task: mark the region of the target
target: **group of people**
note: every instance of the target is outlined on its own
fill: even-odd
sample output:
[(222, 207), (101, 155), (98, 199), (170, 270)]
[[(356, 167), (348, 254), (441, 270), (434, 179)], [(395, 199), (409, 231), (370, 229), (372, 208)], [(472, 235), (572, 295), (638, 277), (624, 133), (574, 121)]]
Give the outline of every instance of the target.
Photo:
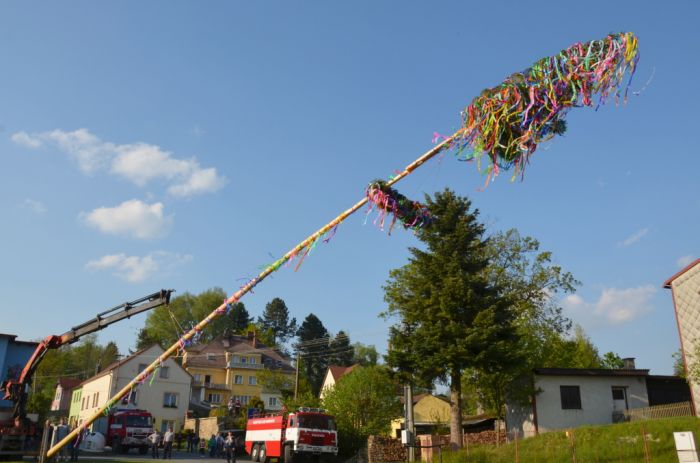
[(224, 433), (212, 434), (209, 439), (199, 437), (192, 434), (188, 435), (187, 442), (187, 448), (188, 452), (197, 452), (203, 456), (208, 452), (209, 456), (213, 458), (216, 457), (226, 458), (228, 463), (235, 463), (236, 459), (236, 440), (232, 432), (228, 432), (225, 436)]
[[(56, 456), (56, 461), (78, 461), (79, 447), (83, 437), (82, 433), (79, 433), (76, 439), (71, 441), (68, 445), (62, 447)], [(64, 439), (71, 432), (71, 428), (66, 422), (65, 418), (61, 418), (58, 424), (54, 425), (50, 431), (51, 432), (50, 445), (53, 446)]]
[(163, 450), (163, 459), (172, 459), (172, 449), (175, 436), (172, 427), (169, 427), (165, 433), (161, 435), (157, 429), (150, 435), (148, 437), (152, 452), (152, 458), (154, 459), (159, 458), (159, 449), (162, 444)]

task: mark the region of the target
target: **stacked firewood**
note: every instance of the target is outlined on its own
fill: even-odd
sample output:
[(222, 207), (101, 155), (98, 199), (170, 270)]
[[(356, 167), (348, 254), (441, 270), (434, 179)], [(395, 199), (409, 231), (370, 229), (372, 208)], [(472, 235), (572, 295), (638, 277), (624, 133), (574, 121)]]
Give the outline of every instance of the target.
[(393, 462), (404, 461), (406, 460), (406, 450), (399, 440), (380, 436), (370, 436), (368, 440), (368, 451), (369, 463)]

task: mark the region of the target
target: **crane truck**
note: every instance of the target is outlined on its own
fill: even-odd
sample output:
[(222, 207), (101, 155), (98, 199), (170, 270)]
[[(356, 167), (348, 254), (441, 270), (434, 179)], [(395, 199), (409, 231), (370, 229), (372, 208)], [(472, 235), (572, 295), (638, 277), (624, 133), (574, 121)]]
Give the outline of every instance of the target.
[(6, 378), (0, 385), (0, 398), (10, 401), (14, 405), (11, 419), (0, 421), (0, 455), (24, 455), (34, 453), (39, 449), (31, 448), (38, 433), (37, 424), (27, 418), (26, 408), (29, 388), (33, 374), (48, 351), (66, 345), (74, 343), (84, 336), (93, 333), (119, 321), (169, 303), (171, 293), (175, 290), (169, 289), (156, 292), (135, 300), (121, 304), (100, 313), (93, 318), (79, 325), (60, 335), (50, 335), (40, 342), (26, 363), (20, 374), (13, 377)]

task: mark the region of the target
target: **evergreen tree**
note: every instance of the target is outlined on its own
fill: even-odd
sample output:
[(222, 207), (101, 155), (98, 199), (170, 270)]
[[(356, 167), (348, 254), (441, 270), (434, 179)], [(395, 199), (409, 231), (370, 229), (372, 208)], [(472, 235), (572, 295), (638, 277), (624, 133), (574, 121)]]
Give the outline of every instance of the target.
[(258, 317), (258, 323), (266, 329), (273, 329), (275, 343), (284, 344), (288, 339), (294, 335), (297, 329), (296, 318), (289, 318), (289, 311), (284, 301), (279, 298), (275, 298), (266, 305), (262, 317)]
[(248, 326), (252, 321), (252, 319), (249, 314), (245, 306), (242, 302), (238, 302), (233, 305), (232, 310), (230, 314), (231, 320), (231, 327), (234, 333), (240, 334), (244, 334)]
[(387, 316), (399, 316), (399, 322), (390, 328), (391, 349), (387, 357), (389, 365), (399, 369), (405, 375), (419, 379), (428, 384), (437, 379), (450, 383), (450, 441), (453, 447), (462, 447), (462, 412), (461, 391), (462, 373), (467, 368), (486, 370), (503, 368), (517, 361), (511, 348), (516, 335), (513, 325), (514, 315), (509, 302), (488, 279), (483, 225), (477, 221), (477, 211), (471, 212), (469, 201), (447, 190), (432, 197), (426, 196), (426, 204), (433, 218), (431, 226), (418, 229), (417, 236), (426, 245), (427, 249), (410, 248), (411, 257), (404, 267), (391, 271), (390, 278), (385, 287), (385, 299), (388, 304)]
[(300, 368), (308, 379), (314, 395), (318, 395), (324, 379), (329, 363), (330, 351), (329, 344), (330, 342), (329, 333), (319, 318), (311, 312), (305, 319), (297, 331), (298, 342), (297, 346), (299, 357), (302, 359)]
[(329, 365), (348, 366), (353, 365), (354, 349), (351, 345), (349, 336), (342, 330), (330, 341), (329, 348), (331, 356), (329, 359)]

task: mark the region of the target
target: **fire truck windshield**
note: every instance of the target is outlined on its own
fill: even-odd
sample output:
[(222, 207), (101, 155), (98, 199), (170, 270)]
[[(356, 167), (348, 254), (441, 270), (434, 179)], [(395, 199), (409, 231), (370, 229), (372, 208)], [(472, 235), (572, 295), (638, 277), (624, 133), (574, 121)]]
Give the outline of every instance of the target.
[(331, 417), (324, 415), (308, 415), (298, 415), (298, 427), (301, 428), (315, 429), (330, 430), (334, 430), (336, 429), (334, 421)]
[(133, 415), (126, 417), (126, 427), (152, 427), (152, 417), (146, 416)]

